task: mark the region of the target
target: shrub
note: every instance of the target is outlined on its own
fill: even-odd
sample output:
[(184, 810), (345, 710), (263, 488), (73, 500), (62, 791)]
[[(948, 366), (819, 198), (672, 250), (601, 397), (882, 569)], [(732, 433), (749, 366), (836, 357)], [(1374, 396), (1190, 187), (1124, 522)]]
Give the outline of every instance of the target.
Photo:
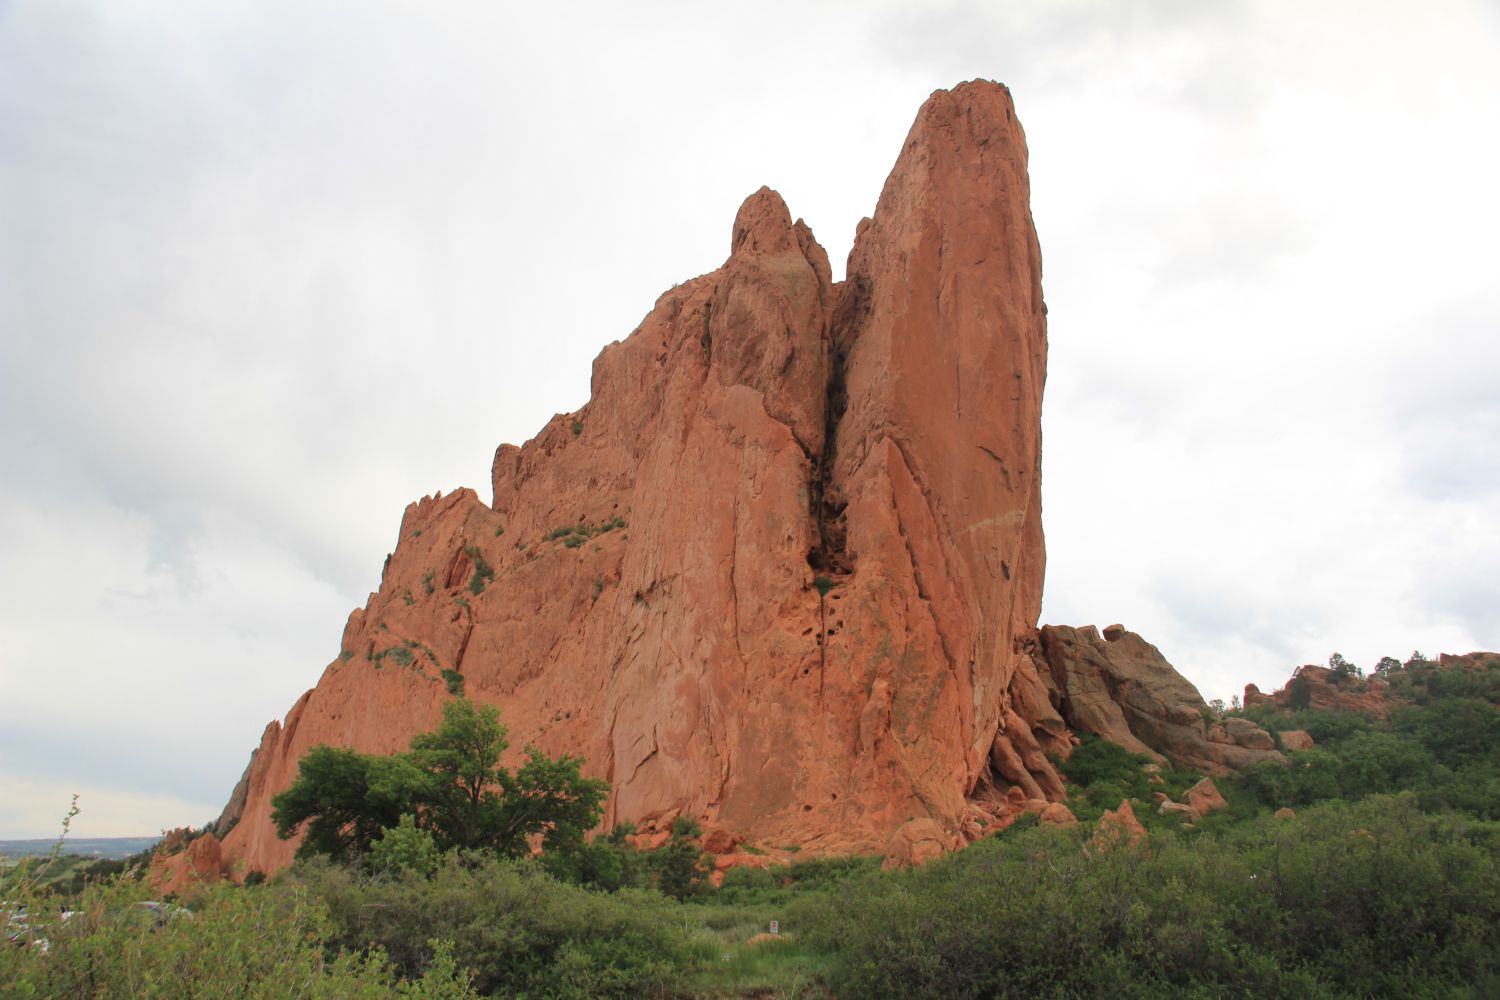
[(434, 954), (426, 942), (434, 938), (451, 940), (456, 963), (474, 970), (476, 988), (482, 993), (506, 996), (632, 998), (670, 994), (682, 984), (679, 970), (690, 962), (686, 935), (672, 905), (657, 894), (626, 889), (617, 895), (595, 893), (556, 881), (531, 860), (515, 862), (454, 857), (447, 858), (430, 880), (408, 873), (392, 880), (368, 881), (326, 864), (300, 865), (297, 874), (328, 907), (333, 921), (328, 944), (350, 950), (379, 946), (403, 975), (416, 976), (431, 966)]
[(395, 875), (409, 871), (427, 877), (437, 870), (441, 857), (431, 833), (416, 826), (415, 817), (409, 813), (401, 816), (397, 826), (385, 830), (382, 835), (372, 842), (368, 865), (375, 874)]
[(485, 560), (481, 551), (475, 544), (465, 547), (465, 554), (473, 564), (474, 570), (468, 585), (470, 592), (477, 596), (484, 590), (487, 581), (495, 579), (495, 571)]
[(1203, 996), (1446, 996), (1500, 982), (1500, 852), (1454, 818), (1423, 816), (1409, 796), (1310, 808), (1289, 821), (1263, 818), (1207, 839), (1156, 831), (1146, 851), (1085, 852), (1089, 829), (1033, 829), (1008, 838), (986, 840), (910, 873), (871, 875), (844, 883), (836, 894), (799, 901), (790, 912), (811, 942), (834, 953), (829, 986), (837, 996), (976, 998), (982, 997)]
[(442, 947), (428, 949), (423, 978), (403, 985), (381, 952), (360, 949), (327, 955), (323, 942), (331, 927), (326, 907), (296, 885), (262, 885), (244, 888), (224, 884), (195, 893), (190, 910), (147, 904), (149, 889), (143, 884), (118, 880), (88, 888), (66, 921), (54, 905), (30, 907), (27, 934), (46, 945), (0, 948), (0, 993), (7, 997), (87, 998), (108, 997), (235, 996), (333, 998), (386, 996), (467, 998), (476, 996)]

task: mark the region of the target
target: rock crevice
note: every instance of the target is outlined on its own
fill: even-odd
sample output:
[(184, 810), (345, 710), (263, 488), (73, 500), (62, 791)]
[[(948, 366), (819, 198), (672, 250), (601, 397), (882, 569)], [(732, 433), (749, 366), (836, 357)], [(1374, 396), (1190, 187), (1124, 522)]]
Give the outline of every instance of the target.
[(436, 722), (448, 693), (438, 665), (461, 666), (467, 696), (499, 705), (513, 745), (576, 755), (613, 782), (605, 821), (631, 821), (654, 837), (680, 814), (753, 843), (795, 844), (811, 852), (880, 851), (902, 829), (912, 857), (977, 836), (990, 823), (1064, 795), (1049, 755), (1066, 755), (1071, 738), (1048, 689), (1058, 687), (1051, 661), (1033, 656), (1044, 566), (1040, 495), (1040, 411), (1047, 355), (1040, 254), (1030, 215), (1026, 144), (1005, 87), (979, 80), (933, 94), (921, 109), (869, 219), (860, 222), (843, 283), (832, 283), (826, 253), (775, 192), (762, 187), (737, 212), (724, 265), (667, 291), (631, 335), (604, 348), (595, 362), (589, 403), (553, 419), (525, 446), (501, 445), (493, 456), (491, 504), (464, 489), (409, 505), (378, 591), (348, 620), (341, 652), (281, 725), (268, 728), (248, 773), (240, 820), (222, 844), (226, 864), (270, 872), (288, 861), (295, 845), (273, 837), (269, 799), (293, 780), (300, 757), (319, 742), (392, 753)]

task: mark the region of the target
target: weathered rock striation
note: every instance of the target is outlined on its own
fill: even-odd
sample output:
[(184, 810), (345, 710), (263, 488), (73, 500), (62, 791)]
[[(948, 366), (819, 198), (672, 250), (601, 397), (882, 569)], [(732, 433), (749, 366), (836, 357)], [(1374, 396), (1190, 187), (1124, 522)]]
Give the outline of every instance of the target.
[(436, 722), (451, 686), (500, 707), (514, 745), (578, 755), (612, 787), (605, 818), (659, 829), (681, 813), (754, 842), (797, 844), (812, 851), (880, 850), (907, 820), (929, 820), (950, 839), (1003, 815), (1013, 786), (1033, 801), (1063, 796), (1047, 753), (1066, 753), (1071, 739), (1026, 651), (1040, 606), (1044, 559), (1040, 506), (1040, 409), (1047, 356), (1040, 255), (1030, 215), (1026, 144), (1005, 87), (975, 81), (933, 95), (922, 107), (870, 219), (860, 222), (844, 282), (832, 282), (827, 255), (774, 191), (762, 188), (740, 207), (724, 266), (666, 292), (636, 330), (597, 357), (588, 405), (554, 419), (526, 446), (501, 445), (494, 458), (490, 505), (466, 488), (410, 505), (376, 593), (346, 623), (340, 654), (284, 719), (266, 728), (223, 850), (226, 865), (270, 871), (288, 862), (296, 844), (275, 838), (269, 798), (295, 779), (299, 758), (319, 742), (390, 753)]
[[(338, 656), (280, 722), (271, 722), (216, 827), (222, 839), (161, 863), (160, 879), (196, 878), (213, 866), (236, 877), (285, 866), (297, 844), (275, 837), (270, 799), (295, 779), (300, 759), (318, 743), (391, 754), (436, 723), (454, 692), (500, 707), (514, 747), (577, 755), (611, 786), (604, 823), (635, 822), (642, 845), (661, 843), (680, 814), (700, 821), (717, 870), (807, 852), (885, 852), (889, 864), (915, 864), (1032, 813), (1046, 824), (1076, 824), (1053, 760), (1068, 756), (1076, 728), (1214, 774), (1278, 756), (1268, 735), (1242, 719), (1209, 726), (1201, 697), (1148, 643), (1122, 629), (1036, 628), (1045, 562), (1040, 509), (1040, 411), (1047, 352), (1038, 245), (1030, 216), (1026, 145), (1006, 88), (974, 81), (932, 95), (921, 109), (870, 218), (860, 222), (843, 281), (834, 283), (826, 253), (773, 190), (755, 191), (736, 214), (726, 263), (665, 293), (635, 331), (598, 355), (587, 406), (555, 417), (525, 446), (501, 445), (493, 458), (491, 504), (466, 488), (409, 505), (376, 593), (347, 619)], [(1117, 818), (1130, 836), (1134, 817), (1124, 804)]]
[(1222, 775), (1267, 760), (1283, 761), (1272, 736), (1246, 718), (1215, 719), (1196, 688), (1173, 668), (1156, 647), (1118, 625), (1111, 625), (1102, 634), (1093, 627), (1043, 626), (1031, 651), (1060, 715), (1072, 729), (1095, 734), (1132, 751), (1212, 775)]

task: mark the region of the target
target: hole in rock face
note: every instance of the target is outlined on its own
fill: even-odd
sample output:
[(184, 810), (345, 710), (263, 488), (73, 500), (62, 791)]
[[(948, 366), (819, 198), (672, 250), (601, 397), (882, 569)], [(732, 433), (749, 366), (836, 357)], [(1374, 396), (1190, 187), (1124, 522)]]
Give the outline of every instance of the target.
[(831, 794), (831, 798), (836, 801), (838, 799), (838, 795), (836, 792), (832, 793)]
[(802, 634), (804, 636), (810, 635), (813, 631), (813, 627), (809, 627), (803, 631)]
[(831, 637), (837, 634), (837, 629), (828, 629), (826, 634)]
[(806, 677), (810, 674), (810, 668), (803, 668), (805, 669), (801, 672), (801, 676)]
[(813, 807), (809, 804), (805, 804), (803, 807), (803, 812), (811, 812)]

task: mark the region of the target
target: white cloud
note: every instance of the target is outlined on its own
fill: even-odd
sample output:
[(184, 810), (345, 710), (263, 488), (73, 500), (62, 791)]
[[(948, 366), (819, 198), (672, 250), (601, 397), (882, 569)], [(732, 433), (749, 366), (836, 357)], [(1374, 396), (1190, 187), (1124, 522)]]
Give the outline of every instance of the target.
[(932, 89), (979, 75), (1009, 82), (1027, 130), (1051, 324), (1044, 497), (1050, 563), (1045, 621), (1122, 621), (1158, 644), (1210, 697), (1279, 683), (1297, 662), (1500, 646), (1499, 455), (1500, 301), (1493, 292), (1493, 234), (1499, 230), (1500, 17), (1486, 4), (1090, 2), (596, 5), (587, 11), (464, 4), (417, 11), (401, 3), (44, 4), (0, 5), (0, 385), (0, 545), (10, 572), (0, 578), (0, 758), (24, 777), (45, 837), (66, 789), (107, 787), (143, 802), (223, 800), (266, 721), (284, 711), (334, 654), (344, 617), (374, 583), (405, 503), (427, 492), (486, 484), (491, 451), (584, 402), (593, 355), (632, 328), (662, 289), (720, 263), (739, 200), (768, 182), (815, 228), (839, 271), (857, 220), (869, 212), (918, 104)]

